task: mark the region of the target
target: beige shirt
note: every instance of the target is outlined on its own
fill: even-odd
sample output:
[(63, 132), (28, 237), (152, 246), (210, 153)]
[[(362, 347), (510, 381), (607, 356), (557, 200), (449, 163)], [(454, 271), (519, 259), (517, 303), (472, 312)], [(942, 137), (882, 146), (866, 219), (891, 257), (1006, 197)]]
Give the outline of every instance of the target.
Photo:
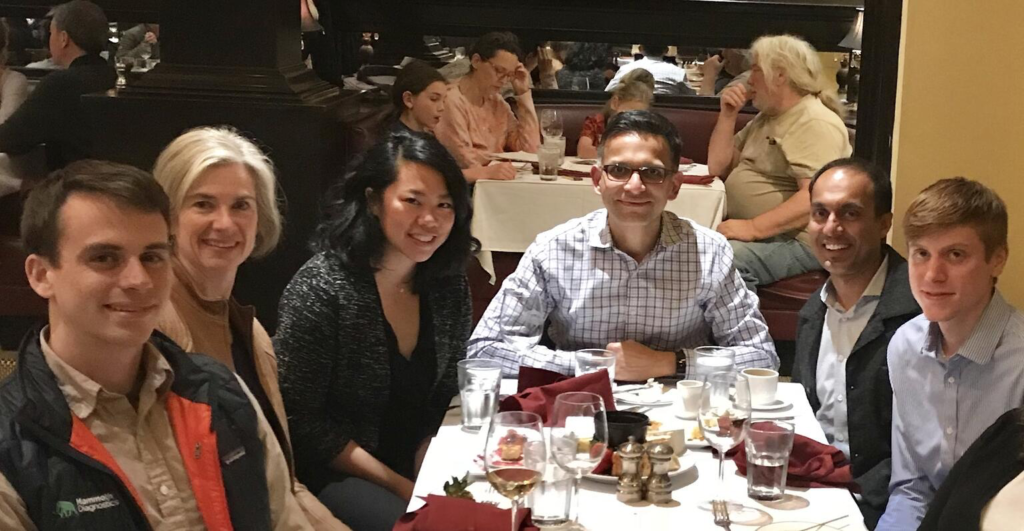
[[(817, 170), (832, 160), (849, 156), (852, 152), (847, 129), (843, 121), (813, 95), (806, 95), (801, 101), (781, 115), (775, 116), (760, 113), (735, 136), (735, 146), (740, 152), (739, 160), (725, 182), (728, 204), (728, 218), (733, 219), (752, 219), (780, 205), (799, 190), (801, 179), (810, 179)], [(809, 244), (807, 233), (804, 229), (787, 234)]]
[[(43, 353), (73, 414), (80, 419), (112, 455), (141, 499), (145, 515), (155, 531), (182, 531), (206, 529), (180, 455), (166, 410), (166, 398), (174, 377), (171, 367), (155, 347), (146, 343), (142, 357), (144, 376), (136, 409), (125, 395), (110, 392), (66, 363), (51, 350), (45, 339), (47, 332), (44, 328), (41, 340)], [(272, 526), (274, 530), (309, 529), (309, 524), (291, 492), (289, 472), (281, 448), (253, 396), (239, 379), (258, 417), (258, 434), (265, 447), (265, 460)], [(0, 475), (0, 530), (36, 530), (23, 501), (6, 478)]]
[(1005, 485), (988, 504), (982, 511), (980, 527), (981, 531), (1019, 531), (1024, 520), (1024, 506), (1021, 502), (1024, 498), (1024, 472)]
[(444, 111), (435, 132), (436, 137), (452, 154), (462, 168), (485, 166), (490, 162), (490, 153), (509, 151), (520, 151), (535, 152), (540, 144), (540, 132), (538, 119), (530, 91), (516, 97), (519, 118), (512, 111), (510, 105), (496, 93), (486, 97), (481, 107), (471, 104), (463, 94), (457, 81), (449, 86)]

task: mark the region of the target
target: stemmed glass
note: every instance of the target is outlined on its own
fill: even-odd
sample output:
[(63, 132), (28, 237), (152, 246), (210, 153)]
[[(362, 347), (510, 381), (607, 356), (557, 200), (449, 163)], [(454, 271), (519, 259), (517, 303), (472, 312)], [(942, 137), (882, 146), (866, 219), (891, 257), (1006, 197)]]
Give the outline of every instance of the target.
[(551, 109), (543, 109), (540, 113), (539, 119), (543, 135), (547, 138), (558, 138), (562, 136), (563, 132), (563, 120), (562, 116), (557, 110)]
[(572, 503), (573, 525), (574, 529), (582, 529), (579, 523), (579, 484), (583, 475), (590, 473), (597, 467), (604, 455), (608, 440), (606, 410), (602, 397), (594, 393), (582, 392), (566, 392), (557, 397), (549, 420), (550, 430), (550, 445), (552, 456), (560, 467), (573, 475)]
[(149, 69), (149, 60), (152, 55), (152, 46), (148, 43), (143, 43), (140, 47), (140, 55), (144, 62), (144, 68)]
[(487, 479), (498, 493), (511, 500), (511, 531), (517, 531), (517, 521), (516, 517), (519, 501), (533, 489), (542, 479), (547, 460), (547, 450), (540, 416), (534, 413), (520, 412), (499, 412), (492, 417), (485, 445), (484, 463)]
[[(706, 376), (698, 412), (698, 421), (703, 436), (708, 443), (717, 450), (719, 461), (719, 494), (714, 500), (727, 500), (724, 473), (725, 453), (743, 441), (746, 433), (746, 422), (751, 414), (748, 382), (735, 372), (720, 371), (711, 373)], [(743, 508), (738, 504), (728, 504), (730, 510), (738, 511)]]

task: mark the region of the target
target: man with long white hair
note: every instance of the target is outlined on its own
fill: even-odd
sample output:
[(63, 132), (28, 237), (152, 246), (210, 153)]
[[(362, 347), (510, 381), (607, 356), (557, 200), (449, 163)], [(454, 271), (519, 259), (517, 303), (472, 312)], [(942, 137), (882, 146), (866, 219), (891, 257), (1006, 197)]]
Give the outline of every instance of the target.
[[(747, 83), (730, 86), (721, 93), (720, 113), (710, 141), (708, 162), (710, 173), (725, 180), (729, 206), (729, 219), (718, 225), (718, 231), (728, 238), (734, 249), (736, 266), (750, 289), (821, 267), (814, 256), (806, 229), (810, 210), (809, 183), (816, 171), (830, 161), (850, 155), (852, 151), (847, 130), (842, 119), (843, 109), (832, 84), (825, 76), (816, 51), (810, 44), (794, 36), (761, 36), (751, 47), (751, 73)], [(738, 133), (734, 133), (739, 112), (750, 100), (760, 113)]]

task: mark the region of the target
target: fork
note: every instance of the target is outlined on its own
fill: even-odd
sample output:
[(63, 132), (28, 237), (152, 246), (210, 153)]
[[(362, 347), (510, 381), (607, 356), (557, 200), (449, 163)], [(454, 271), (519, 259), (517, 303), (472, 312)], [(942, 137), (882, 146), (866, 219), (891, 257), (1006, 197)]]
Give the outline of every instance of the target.
[(722, 527), (727, 531), (731, 531), (730, 525), (731, 521), (729, 516), (727, 503), (723, 500), (712, 500), (712, 509), (715, 525)]

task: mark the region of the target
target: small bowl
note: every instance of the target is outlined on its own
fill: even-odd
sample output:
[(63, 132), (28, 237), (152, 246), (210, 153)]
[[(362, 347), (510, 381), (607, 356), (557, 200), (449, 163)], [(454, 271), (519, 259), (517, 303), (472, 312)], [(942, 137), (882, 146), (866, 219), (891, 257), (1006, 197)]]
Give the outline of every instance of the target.
[[(608, 444), (610, 448), (617, 449), (619, 445), (627, 441), (630, 436), (633, 436), (635, 441), (641, 443), (645, 442), (647, 429), (650, 421), (648, 416), (641, 413), (626, 411), (609, 411), (606, 413), (607, 419), (607, 427), (609, 438)], [(599, 415), (596, 420), (599, 426), (602, 421)]]

